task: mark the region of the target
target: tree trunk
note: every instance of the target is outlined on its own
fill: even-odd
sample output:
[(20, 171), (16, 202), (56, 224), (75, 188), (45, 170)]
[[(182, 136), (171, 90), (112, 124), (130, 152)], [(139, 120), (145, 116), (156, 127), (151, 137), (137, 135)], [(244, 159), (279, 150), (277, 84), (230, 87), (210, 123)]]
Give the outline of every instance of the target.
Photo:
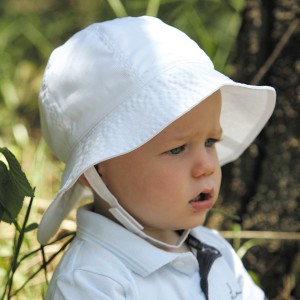
[[(243, 230), (260, 230), (294, 232), (300, 232), (300, 124), (299, 120), (300, 106), (300, 0), (248, 0), (244, 12), (243, 21), (238, 38), (235, 58), (235, 79), (242, 82), (273, 86), (277, 92), (277, 103), (274, 114), (266, 127), (252, 145), (242, 156), (239, 160), (223, 168), (223, 182), (219, 204), (219, 208), (240, 216)], [(299, 268), (299, 255), (300, 243), (292, 240), (287, 242), (273, 241), (252, 248), (247, 254), (244, 260), (247, 269), (253, 270), (259, 277), (261, 285), (270, 299), (300, 299), (299, 277), (294, 280), (291, 276), (296, 274), (295, 267)], [(208, 225), (217, 222), (222, 229), (233, 225), (230, 221), (217, 215), (212, 215), (208, 221)]]

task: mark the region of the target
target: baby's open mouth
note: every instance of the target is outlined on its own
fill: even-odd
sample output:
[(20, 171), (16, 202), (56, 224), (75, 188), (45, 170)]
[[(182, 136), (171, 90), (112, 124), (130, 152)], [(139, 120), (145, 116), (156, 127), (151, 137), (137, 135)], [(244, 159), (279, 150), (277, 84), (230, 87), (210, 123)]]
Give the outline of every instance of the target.
[(198, 202), (207, 200), (211, 198), (211, 194), (209, 193), (201, 192), (203, 193), (200, 193), (197, 197), (190, 201), (191, 202)]

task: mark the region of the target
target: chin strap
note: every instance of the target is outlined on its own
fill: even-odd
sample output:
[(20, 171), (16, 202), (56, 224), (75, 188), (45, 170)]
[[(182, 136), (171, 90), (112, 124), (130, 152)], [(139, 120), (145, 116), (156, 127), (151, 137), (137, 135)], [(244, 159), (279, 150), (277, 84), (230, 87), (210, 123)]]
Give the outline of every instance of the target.
[(118, 201), (114, 196), (108, 189), (94, 167), (91, 167), (83, 173), (94, 191), (106, 202), (111, 206), (109, 210), (112, 215), (126, 228), (130, 231), (138, 235), (143, 238), (148, 240), (155, 244), (161, 245), (165, 247), (174, 248), (179, 248), (184, 242), (189, 234), (190, 230), (186, 230), (182, 233), (178, 242), (176, 245), (165, 243), (152, 237), (148, 235), (143, 231), (144, 227), (136, 220), (120, 205)]

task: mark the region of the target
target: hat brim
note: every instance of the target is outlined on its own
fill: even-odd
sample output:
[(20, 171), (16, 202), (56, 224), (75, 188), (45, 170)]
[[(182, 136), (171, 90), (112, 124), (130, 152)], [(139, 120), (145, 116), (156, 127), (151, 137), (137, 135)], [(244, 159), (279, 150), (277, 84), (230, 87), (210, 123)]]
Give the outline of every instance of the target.
[(218, 143), (217, 148), (220, 164), (223, 165), (238, 158), (251, 143), (262, 129), (272, 114), (275, 104), (276, 95), (274, 88), (253, 86), (234, 82), (226, 76), (211, 68), (203, 68), (203, 64), (195, 63), (180, 63), (159, 74), (149, 82), (134, 95), (122, 103), (103, 119), (86, 135), (81, 139), (73, 150), (66, 165), (62, 179), (61, 187), (56, 197), (46, 211), (39, 226), (38, 233), (38, 239), (41, 244), (46, 244), (56, 232), (63, 221), (74, 206), (80, 199), (76, 182), (81, 175), (90, 167), (100, 162), (129, 152), (139, 147), (151, 139), (174, 121), (186, 113), (216, 91), (221, 90), (222, 100), (221, 125), (223, 129), (222, 142)]

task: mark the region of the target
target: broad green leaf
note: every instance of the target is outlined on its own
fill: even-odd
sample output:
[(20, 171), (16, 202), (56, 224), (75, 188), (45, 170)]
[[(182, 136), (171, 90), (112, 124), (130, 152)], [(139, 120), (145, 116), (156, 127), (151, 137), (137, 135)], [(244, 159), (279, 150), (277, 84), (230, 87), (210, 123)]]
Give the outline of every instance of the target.
[(9, 184), (10, 179), (9, 176), (9, 172), (7, 168), (7, 167), (3, 161), (0, 161), (0, 221), (3, 220), (10, 223), (12, 222), (11, 217), (12, 213), (7, 200), (7, 187)]
[(0, 161), (0, 220), (8, 223), (12, 223), (16, 218), (20, 211), (22, 207), (25, 196), (33, 197), (34, 193), (19, 163), (13, 154), (6, 148), (0, 148), (0, 151), (5, 157), (9, 167), (9, 170), (4, 162)]
[[(12, 182), (8, 181), (6, 186), (2, 188), (1, 189), (0, 201), (3, 211), (3, 213), (1, 221), (7, 222), (8, 223), (12, 223), (14, 219), (15, 220), (21, 209), (23, 204), (24, 196), (20, 195), (20, 194), (15, 188)], [(4, 190), (4, 194), (2, 194), (2, 190)]]
[(34, 196), (33, 190), (29, 183), (25, 174), (22, 170), (20, 165), (18, 161), (14, 155), (6, 148), (4, 147), (5, 148), (0, 148), (0, 152), (4, 155), (8, 163), (9, 167), (9, 175), (16, 188), (19, 192), (19, 193), (25, 197), (25, 196), (32, 197)]

